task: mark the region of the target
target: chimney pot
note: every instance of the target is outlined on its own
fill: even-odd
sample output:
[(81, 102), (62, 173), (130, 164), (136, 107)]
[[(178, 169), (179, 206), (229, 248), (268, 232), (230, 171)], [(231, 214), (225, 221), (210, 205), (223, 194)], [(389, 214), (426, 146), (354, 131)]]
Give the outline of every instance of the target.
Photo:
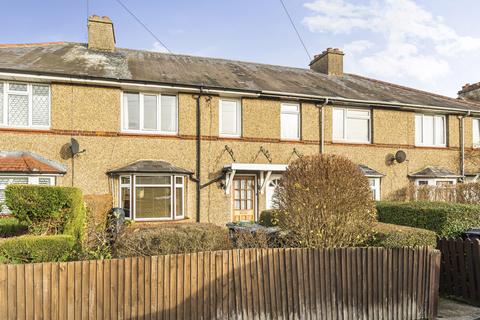
[(105, 16), (92, 15), (88, 19), (88, 49), (95, 50), (110, 52), (115, 52), (115, 36), (113, 23), (109, 17)]
[(318, 55), (315, 55), (313, 60), (311, 61), (309, 65), (312, 70), (329, 75), (343, 76), (343, 59), (344, 53), (340, 49), (336, 48), (328, 48)]

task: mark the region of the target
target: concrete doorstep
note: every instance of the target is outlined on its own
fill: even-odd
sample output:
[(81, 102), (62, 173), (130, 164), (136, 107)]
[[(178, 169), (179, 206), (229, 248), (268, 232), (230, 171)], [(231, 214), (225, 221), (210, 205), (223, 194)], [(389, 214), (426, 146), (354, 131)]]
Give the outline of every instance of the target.
[(438, 315), (438, 319), (453, 320), (475, 320), (480, 319), (480, 308), (459, 302), (457, 301), (444, 298), (440, 298), (439, 303)]

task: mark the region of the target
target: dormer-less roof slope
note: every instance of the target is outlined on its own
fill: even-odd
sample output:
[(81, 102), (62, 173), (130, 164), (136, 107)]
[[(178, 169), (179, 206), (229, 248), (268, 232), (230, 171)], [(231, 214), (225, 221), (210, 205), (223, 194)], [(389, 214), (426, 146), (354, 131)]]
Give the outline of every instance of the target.
[(47, 174), (62, 175), (66, 173), (66, 167), (61, 164), (43, 157), (37, 154), (31, 152), (15, 151), (0, 151), (0, 173), (11, 174)]
[(463, 177), (445, 168), (432, 166), (428, 166), (423, 169), (419, 171), (410, 174), (407, 176), (414, 178), (458, 178)]
[(452, 109), (480, 111), (480, 105), (388, 83), (351, 74), (340, 76), (327, 75), (307, 69), (201, 57), (117, 48), (115, 52), (104, 52), (88, 50), (85, 44), (73, 43), (52, 43), (48, 44), (16, 45), (0, 45), (0, 72), (37, 73), (73, 77), (104, 79), (149, 83), (200, 86), (211, 89), (215, 88), (256, 92), (282, 92), (295, 94), (369, 101), (439, 107)]
[(168, 162), (159, 160), (140, 160), (123, 167), (108, 171), (107, 174), (123, 174), (130, 173), (128, 174), (143, 173), (156, 173), (177, 174), (190, 175), (193, 173), (186, 169), (175, 166)]

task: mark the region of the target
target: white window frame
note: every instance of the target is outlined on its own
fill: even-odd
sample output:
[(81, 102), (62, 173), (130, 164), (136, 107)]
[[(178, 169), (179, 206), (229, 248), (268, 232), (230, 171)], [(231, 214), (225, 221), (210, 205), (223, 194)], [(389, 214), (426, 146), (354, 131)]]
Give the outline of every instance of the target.
[[(185, 217), (185, 177), (183, 176), (174, 176), (175, 181), (174, 182), (174, 188), (175, 192), (174, 197), (174, 204), (175, 208), (174, 209), (175, 219), (184, 219)], [(177, 188), (181, 188), (182, 192), (182, 213), (180, 214), (177, 213), (176, 208), (176, 190)], [(182, 179), (182, 183), (181, 184), (177, 184), (176, 178), (180, 178)]]
[[(366, 143), (370, 144), (372, 135), (372, 119), (371, 117), (372, 113), (370, 109), (354, 108), (350, 108), (334, 107), (332, 110), (332, 142), (339, 142), (360, 143), (364, 144)], [(348, 139), (348, 129), (347, 118), (356, 119), (368, 120), (368, 140), (354, 139)], [(342, 138), (334, 137), (335, 129), (337, 125), (333, 119), (335, 110), (343, 110), (343, 129)], [(354, 117), (348, 115), (349, 111), (357, 111), (368, 112), (368, 117)]]
[[(416, 113), (415, 116), (415, 144), (416, 146), (435, 147), (446, 147), (447, 143), (447, 134), (446, 136), (447, 129), (446, 115), (430, 114)], [(432, 132), (433, 136), (434, 143), (432, 144), (427, 144), (423, 142), (424, 138), (423, 134), (424, 130), (424, 117), (426, 116), (433, 117), (433, 129), (432, 127), (433, 133)], [(436, 140), (436, 118), (438, 118), (439, 117), (443, 119), (443, 125), (444, 129), (443, 136), (443, 143), (437, 143)], [(421, 132), (418, 132), (416, 122), (417, 116), (421, 116), (421, 121), (422, 125)], [(421, 134), (421, 141), (420, 144), (417, 140), (419, 134)]]
[(373, 199), (377, 201), (380, 201), (381, 199), (381, 179), (377, 177), (367, 177), (369, 181), (369, 185), (371, 181), (374, 184), (369, 186), (372, 192)]
[[(136, 174), (123, 174), (119, 176), (119, 194), (118, 198), (119, 208), (122, 204), (121, 188), (127, 188), (129, 184), (121, 184), (121, 177), (130, 177), (130, 186), (131, 190), (130, 195), (130, 216), (128, 219), (135, 221), (170, 221), (181, 220), (185, 218), (186, 207), (185, 209), (186, 200), (185, 198), (186, 194), (185, 191), (186, 187), (185, 183), (186, 179), (184, 175), (161, 174), (149, 173), (140, 173)], [(137, 187), (170, 187), (171, 197), (170, 202), (171, 208), (170, 217), (145, 218), (136, 218), (136, 197)], [(137, 184), (137, 176), (153, 176), (158, 177), (162, 176), (166, 177), (170, 177), (170, 184)], [(182, 213), (180, 216), (176, 211), (176, 188), (178, 187), (182, 188), (183, 201), (182, 202)], [(182, 185), (176, 183), (176, 178), (180, 177), (182, 178)]]
[[(49, 186), (55, 186), (56, 184), (56, 177), (51, 175), (39, 175), (17, 174), (0, 174), (0, 179), (4, 179), (27, 178), (27, 184), (30, 185), (40, 185), (39, 183), (39, 179), (50, 179), (50, 183)], [(0, 201), (0, 215), (9, 213), (8, 209), (5, 204)], [(13, 183), (8, 183), (6, 184), (0, 184), (0, 190), (5, 190), (7, 186), (12, 184)]]
[[(219, 136), (222, 137), (241, 137), (242, 135), (242, 104), (240, 99), (228, 98), (220, 98), (219, 101)], [(222, 104), (224, 101), (235, 102), (237, 107), (236, 108), (236, 120), (237, 132), (233, 134), (229, 133), (224, 133), (222, 119)]]
[(415, 185), (420, 186), (421, 184), (419, 183), (423, 181), (427, 182), (427, 185), (430, 186), (437, 186), (437, 182), (452, 182), (453, 185), (457, 184), (457, 179), (455, 178), (416, 178), (415, 181)]
[[(3, 116), (0, 120), (0, 128), (9, 128), (32, 129), (49, 129), (51, 125), (51, 89), (50, 84), (46, 83), (33, 83), (13, 81), (0, 81), (1, 84), (3, 84)], [(48, 87), (48, 125), (33, 125), (33, 85), (44, 86)], [(8, 121), (9, 108), (8, 103), (8, 97), (10, 94), (19, 95), (23, 95), (28, 97), (28, 125), (10, 125)], [(10, 90), (10, 84), (22, 84), (27, 85), (27, 91), (20, 91)]]
[[(124, 218), (131, 220), (132, 218), (133, 213), (132, 208), (132, 194), (133, 196), (132, 189), (132, 176), (130, 175), (122, 175), (120, 176), (119, 177), (119, 198), (119, 207), (123, 208), (123, 202), (122, 189), (130, 189), (129, 198), (129, 202), (130, 206), (129, 211), (129, 216)], [(122, 183), (122, 178), (126, 178), (128, 177), (130, 179), (128, 184), (126, 183)]]
[[(280, 136), (281, 140), (290, 140), (297, 141), (301, 139), (301, 109), (300, 104), (291, 102), (282, 102), (280, 108)], [(289, 114), (296, 115), (297, 117), (297, 127), (298, 129), (297, 136), (292, 138), (293, 137), (286, 137), (283, 130), (282, 123), (282, 115), (285, 114)], [(295, 111), (284, 111), (283, 108), (285, 106), (295, 106), (297, 110)]]
[[(178, 135), (179, 109), (178, 96), (177, 94), (146, 92), (122, 91), (121, 94), (121, 131), (127, 133), (157, 134), (168, 135)], [(161, 96), (175, 96), (175, 131), (167, 131), (161, 130)], [(151, 96), (156, 96), (157, 100), (157, 129), (144, 129), (144, 95)], [(124, 99), (125, 94), (139, 94), (139, 129), (128, 129), (128, 108), (125, 104)]]
[[(473, 118), (472, 121), (472, 144), (473, 148), (480, 148), (480, 118)], [(474, 125), (476, 122), (477, 132), (476, 134), (475, 132), (475, 125)], [(478, 141), (475, 141), (476, 140)]]

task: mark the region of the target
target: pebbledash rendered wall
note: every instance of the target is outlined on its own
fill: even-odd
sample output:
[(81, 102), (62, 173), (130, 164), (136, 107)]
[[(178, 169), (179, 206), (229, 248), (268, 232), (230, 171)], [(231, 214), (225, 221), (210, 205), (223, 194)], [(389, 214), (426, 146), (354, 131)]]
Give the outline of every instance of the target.
[[(87, 194), (103, 194), (112, 192), (112, 183), (106, 175), (106, 171), (143, 159), (164, 160), (194, 172), (196, 167), (196, 100), (193, 94), (179, 94), (179, 135), (169, 136), (141, 134), (126, 134), (120, 132), (121, 104), (121, 89), (79, 85), (51, 84), (51, 130), (26, 130), (0, 129), (0, 150), (19, 150), (35, 152), (45, 157), (65, 164), (68, 168), (67, 174), (57, 180), (59, 185), (74, 185), (80, 187)], [(204, 183), (216, 177), (224, 166), (234, 162), (225, 150), (225, 144), (233, 150), (237, 163), (269, 163), (259, 151), (262, 146), (270, 152), (273, 163), (288, 163), (298, 158), (294, 151), (305, 155), (318, 153), (320, 149), (320, 111), (313, 103), (301, 103), (301, 141), (280, 141), (280, 100), (271, 100), (251, 98), (242, 98), (242, 138), (218, 138), (218, 112), (219, 96), (201, 97), (202, 170), (201, 182)], [(324, 114), (325, 152), (341, 154), (358, 163), (364, 164), (384, 174), (381, 184), (382, 199), (392, 198), (398, 190), (404, 188), (409, 182), (407, 174), (419, 170), (428, 165), (440, 166), (459, 173), (460, 155), (460, 122), (457, 116), (448, 116), (448, 146), (444, 148), (431, 148), (415, 147), (414, 112), (398, 111), (377, 108), (372, 111), (373, 138), (371, 144), (356, 144), (332, 143), (331, 132), (331, 107), (327, 106)], [(217, 182), (201, 190), (201, 221), (222, 224), (230, 220), (230, 196), (225, 194)], [(72, 160), (62, 156), (62, 151), (69, 142), (71, 136), (76, 137), (86, 152), (74, 159), (74, 177), (72, 177)], [(195, 183), (190, 180), (187, 184), (187, 217), (195, 221)], [(395, 153), (399, 149), (406, 151), (408, 160), (401, 164), (388, 164), (387, 155)], [(465, 118), (465, 141), (467, 151), (472, 149), (471, 118)], [(265, 195), (259, 195), (259, 210), (265, 209)]]

